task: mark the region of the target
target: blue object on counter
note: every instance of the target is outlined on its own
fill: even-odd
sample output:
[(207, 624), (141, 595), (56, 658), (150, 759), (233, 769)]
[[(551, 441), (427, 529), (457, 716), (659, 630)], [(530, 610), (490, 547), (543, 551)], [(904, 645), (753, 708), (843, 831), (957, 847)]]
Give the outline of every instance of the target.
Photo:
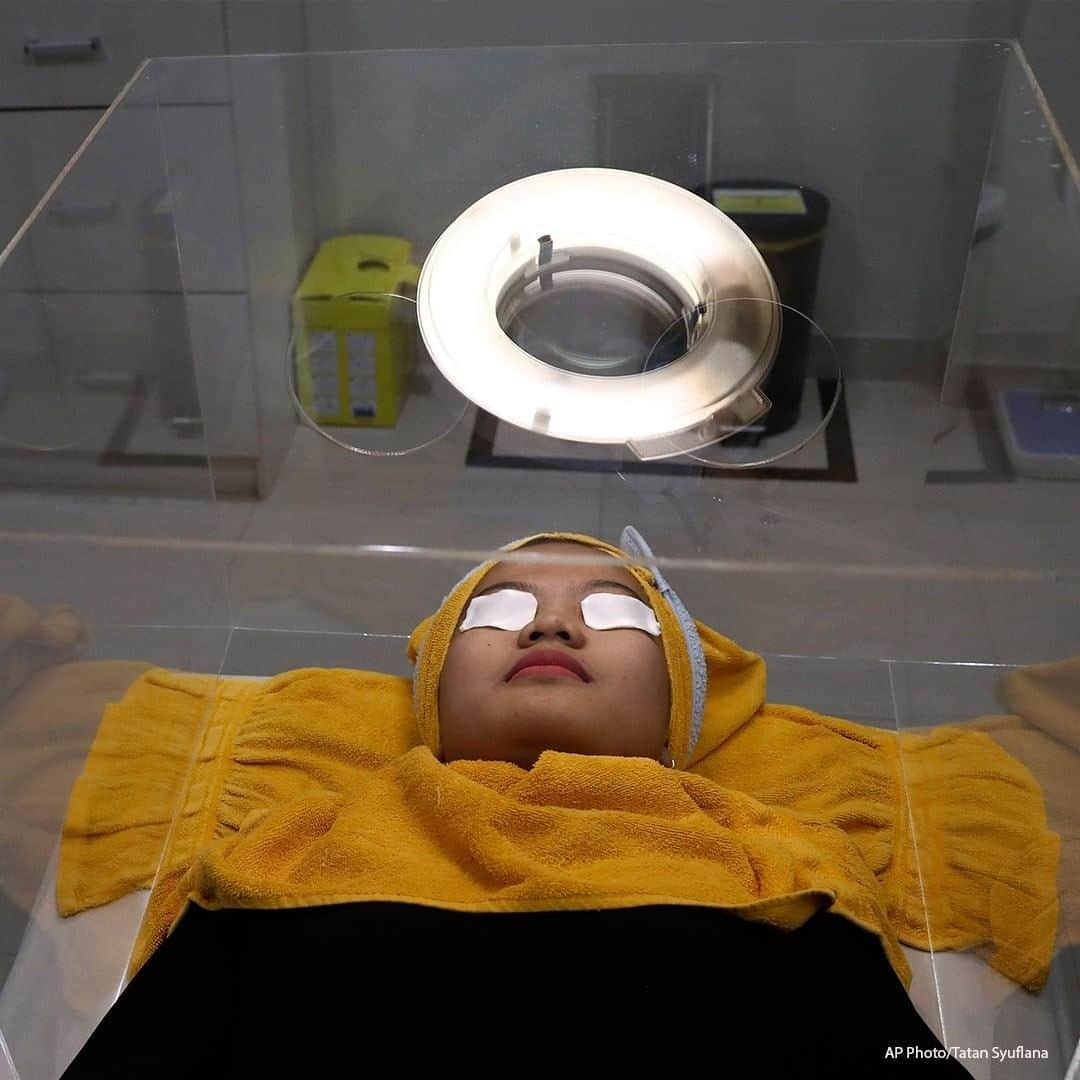
[(1080, 394), (1063, 391), (1017, 390), (1005, 390), (1001, 396), (1017, 447), (1025, 454), (1060, 456), (1080, 456)]

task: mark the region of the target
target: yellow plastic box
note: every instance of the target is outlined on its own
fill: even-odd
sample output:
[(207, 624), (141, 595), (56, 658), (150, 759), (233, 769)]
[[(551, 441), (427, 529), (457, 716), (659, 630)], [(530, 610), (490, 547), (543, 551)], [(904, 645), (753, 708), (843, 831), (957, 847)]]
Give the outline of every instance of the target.
[(319, 424), (349, 426), (393, 427), (397, 422), (406, 397), (409, 376), (416, 359), (414, 306), (385, 294), (414, 295), (420, 269), (411, 263), (411, 243), (401, 238), (376, 235), (347, 235), (324, 241), (308, 268), (293, 298), (297, 388), (302, 405)]

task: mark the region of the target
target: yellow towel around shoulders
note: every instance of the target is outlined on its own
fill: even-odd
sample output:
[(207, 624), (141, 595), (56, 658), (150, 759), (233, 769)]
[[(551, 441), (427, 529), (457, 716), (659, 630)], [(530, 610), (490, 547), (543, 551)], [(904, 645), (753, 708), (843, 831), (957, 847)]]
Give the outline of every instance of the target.
[(791, 930), (825, 906), (875, 933), (901, 979), (910, 977), (898, 942), (924, 947), (983, 948), (996, 969), (1034, 990), (1047, 978), (1056, 922), (1057, 837), (1047, 829), (1038, 787), (1026, 770), (980, 733), (943, 729), (931, 735), (903, 736), (764, 702), (764, 663), (701, 624), (710, 670), (707, 713), (695, 758), (686, 770), (668, 770), (649, 760), (545, 753), (530, 771), (502, 762), (440, 762), (417, 739), (408, 680), (369, 672), (303, 669), (260, 683), (152, 671), (143, 676), (120, 704), (109, 708), (73, 795), (62, 847), (57, 902), (68, 915), (136, 889), (154, 886), (131, 966), (138, 969), (191, 901), (206, 907), (290, 907), (387, 898), (469, 911), (528, 911), (676, 903), (714, 906)]

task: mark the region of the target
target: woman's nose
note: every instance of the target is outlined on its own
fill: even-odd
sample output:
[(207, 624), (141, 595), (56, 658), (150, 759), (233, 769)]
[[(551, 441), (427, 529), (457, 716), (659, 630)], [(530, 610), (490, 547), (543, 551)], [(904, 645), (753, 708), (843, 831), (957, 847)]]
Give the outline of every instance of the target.
[(564, 641), (572, 645), (584, 643), (585, 633), (580, 611), (575, 613), (555, 608), (539, 609), (533, 620), (521, 630), (521, 644), (530, 644), (547, 637)]

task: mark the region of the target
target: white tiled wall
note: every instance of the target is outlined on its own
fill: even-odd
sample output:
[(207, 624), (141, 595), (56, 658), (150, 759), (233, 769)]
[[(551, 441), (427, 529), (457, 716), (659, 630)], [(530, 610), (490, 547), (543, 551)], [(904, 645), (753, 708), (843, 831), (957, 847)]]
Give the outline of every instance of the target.
[[(698, 142), (683, 148), (700, 159), (705, 179), (772, 178), (814, 185), (833, 202), (815, 315), (836, 337), (945, 339), (957, 302), (996, 103), (984, 89), (1001, 77), (1002, 57), (989, 44), (858, 47), (821, 43), (794, 46), (599, 48), (549, 54), (479, 51), (473, 64), (451, 67), (414, 55), (371, 56), (361, 65), (344, 57), (321, 65), (312, 86), (312, 110), (323, 121), (312, 130), (319, 235), (362, 230), (406, 233), (423, 252), (453, 217), (488, 190), (534, 171), (580, 165), (629, 165), (606, 159), (600, 143), (602, 110), (595, 76), (701, 75), (703, 117), (709, 81), (715, 86)], [(660, 82), (651, 112), (633, 116), (637, 145), (647, 146), (675, 121)], [(620, 123), (616, 101), (607, 123)], [(344, 102), (364, 102), (364, 108), (343, 107)]]
[(297, 427), (285, 381), (285, 357), (291, 334), (291, 296), (316, 246), (311, 187), (309, 65), (303, 56), (280, 61), (272, 58), (249, 63), (233, 70), (233, 100), (240, 203), (244, 223), (248, 313), (259, 422), (259, 486), (263, 495), (271, 490)]
[(209, 452), (216, 456), (257, 459), (260, 445), (254, 368), (248, 320), (247, 296), (243, 293), (189, 292), (184, 298), (200, 404)]
[[(231, 82), (226, 61), (210, 59), (200, 62), (160, 63), (144, 71), (99, 137), (87, 150), (0, 276), (5, 316), (5, 358), (18, 367), (42, 355), (61, 371), (138, 370), (148, 374), (155, 399), (126, 450), (136, 453), (210, 454), (255, 460), (260, 448), (255, 410), (245, 250), (234, 145)], [(145, 56), (302, 49), (304, 38), (303, 4), (289, 0), (201, 0), (165, 5), (135, 0), (54, 1), (30, 6), (19, 1), (0, 12), (0, 135), (6, 148), (0, 166), (0, 231), (5, 242)], [(99, 36), (102, 46), (89, 58), (39, 64), (23, 56), (23, 40), (70, 41)], [(206, 438), (180, 439), (168, 424), (169, 415), (198, 415), (193, 365), (198, 365), (214, 402), (206, 410)], [(0, 436), (22, 438), (8, 417)], [(19, 299), (11, 293), (44, 290), (44, 298)], [(109, 437), (104, 418), (97, 448)], [(57, 406), (56, 391), (41, 407)], [(185, 307), (181, 290), (193, 294)], [(100, 399), (85, 407), (99, 412)]]
[(750, 4), (736, 0), (719, 0), (704, 5), (696, 0), (676, 0), (659, 6), (644, 0), (587, 0), (552, 0), (547, 4), (515, 7), (492, 0), (431, 0), (406, 7), (389, 0), (306, 0), (309, 47), (314, 49), (435, 47), (629, 42), (923, 39), (993, 37), (1010, 31), (1018, 18), (1016, 6), (1007, 0), (938, 0), (932, 4), (863, 0), (816, 0), (796, 5), (774, 0)]

